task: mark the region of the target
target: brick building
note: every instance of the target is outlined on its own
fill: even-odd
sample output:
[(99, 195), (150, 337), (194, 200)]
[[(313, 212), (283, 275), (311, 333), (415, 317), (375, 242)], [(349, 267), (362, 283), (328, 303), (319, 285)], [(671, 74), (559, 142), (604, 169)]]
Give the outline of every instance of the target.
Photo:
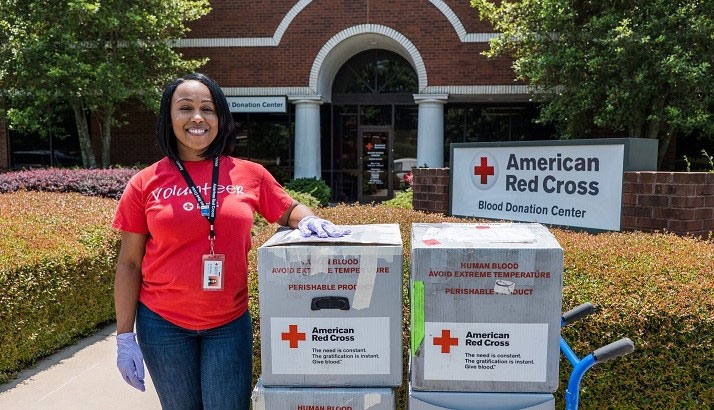
[[(235, 155), (263, 163), (281, 182), (294, 177), (319, 177), (331, 185), (334, 201), (378, 201), (389, 198), (404, 184), (403, 174), (413, 166), (448, 167), (449, 144), (453, 142), (541, 139), (553, 138), (552, 130), (534, 125), (531, 120), (537, 116), (537, 107), (529, 101), (525, 84), (515, 81), (510, 59), (487, 59), (483, 54), (493, 30), (465, 0), (428, 0), (405, 2), (382, 0), (304, 0), (288, 2), (265, 2), (214, 0), (211, 13), (192, 23), (189, 36), (176, 42), (176, 48), (186, 57), (211, 59), (201, 70), (216, 80), (230, 100), (239, 135)], [(147, 164), (161, 158), (154, 142), (156, 115), (146, 112), (131, 112), (126, 126), (112, 130), (112, 162), (125, 165)], [(12, 166), (12, 146), (6, 132), (0, 131), (2, 147), (10, 146), (0, 166)]]

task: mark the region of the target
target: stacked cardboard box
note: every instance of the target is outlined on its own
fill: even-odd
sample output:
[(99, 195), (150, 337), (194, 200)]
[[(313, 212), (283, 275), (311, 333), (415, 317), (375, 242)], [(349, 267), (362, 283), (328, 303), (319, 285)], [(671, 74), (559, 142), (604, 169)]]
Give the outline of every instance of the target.
[[(411, 308), (410, 409), (507, 409), (552, 409), (554, 405), (553, 394), (558, 384), (559, 343), (562, 291), (563, 251), (553, 235), (541, 224), (413, 224), (411, 236)], [(492, 401), (501, 405), (489, 406)]]
[[(253, 393), (254, 409), (346, 409), (351, 408), (394, 409), (394, 388), (402, 383), (402, 244), (398, 224), (346, 226), (353, 233), (341, 238), (302, 238), (297, 230), (281, 230), (258, 249), (262, 378)], [(355, 403), (367, 403), (366, 407), (355, 407)]]

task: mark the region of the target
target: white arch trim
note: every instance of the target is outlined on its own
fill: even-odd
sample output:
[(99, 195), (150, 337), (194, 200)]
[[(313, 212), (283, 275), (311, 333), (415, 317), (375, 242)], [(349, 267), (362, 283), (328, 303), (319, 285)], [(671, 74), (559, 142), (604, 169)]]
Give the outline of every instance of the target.
[(427, 74), (425, 65), (422, 58), (415, 45), (408, 40), (405, 36), (393, 29), (386, 26), (371, 24), (364, 24), (345, 29), (328, 40), (318, 53), (311, 69), (309, 79), (309, 87), (314, 93), (322, 95), (330, 99), (332, 81), (338, 70), (349, 58), (362, 51), (377, 47), (384, 48), (397, 53), (401, 55), (411, 63), (417, 74), (419, 91), (427, 87)]
[(465, 28), (458, 17), (448, 5), (441, 0), (429, 0), (447, 19), (451, 24), (462, 42), (465, 43), (488, 42), (492, 38), (493, 38), (499, 35), (496, 33), (467, 33)]
[(521, 85), (510, 84), (506, 85), (469, 85), (447, 86), (430, 86), (423, 90), (423, 94), (438, 94), (442, 93), (450, 95), (528, 95), (534, 91), (533, 87), (526, 85)]
[(175, 47), (266, 47), (274, 47), (278, 46), (284, 34), (292, 22), (313, 0), (299, 0), (286, 14), (281, 21), (272, 37), (234, 38), (208, 38), (180, 39), (171, 44)]
[[(481, 96), (482, 100), (515, 101), (528, 101), (533, 90), (531, 87), (524, 85), (516, 85), (509, 84), (505, 85), (488, 85), (428, 86), (421, 90), (420, 94), (446, 94), (451, 97), (464, 96)], [(282, 95), (293, 96), (319, 95), (310, 87), (221, 87), (226, 96), (278, 96)]]
[[(286, 14), (281, 21), (272, 37), (214, 38), (192, 38), (176, 40), (172, 42), (172, 47), (185, 48), (224, 47), (277, 47), (292, 21), (314, 0), (299, 0)], [(448, 20), (456, 32), (461, 42), (468, 43), (487, 42), (492, 38), (499, 35), (496, 33), (468, 33), (458, 17), (448, 5), (442, 0), (429, 0)]]

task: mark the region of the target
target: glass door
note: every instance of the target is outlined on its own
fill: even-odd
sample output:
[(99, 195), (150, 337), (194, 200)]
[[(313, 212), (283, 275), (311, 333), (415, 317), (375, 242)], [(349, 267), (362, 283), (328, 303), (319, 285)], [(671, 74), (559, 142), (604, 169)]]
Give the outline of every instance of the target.
[(387, 126), (373, 126), (371, 127), (362, 127), (359, 131), (359, 145), (360, 149), (359, 162), (360, 171), (358, 185), (360, 188), (358, 191), (358, 200), (363, 203), (376, 202), (386, 200), (392, 196), (392, 188), (391, 131), (391, 127)]

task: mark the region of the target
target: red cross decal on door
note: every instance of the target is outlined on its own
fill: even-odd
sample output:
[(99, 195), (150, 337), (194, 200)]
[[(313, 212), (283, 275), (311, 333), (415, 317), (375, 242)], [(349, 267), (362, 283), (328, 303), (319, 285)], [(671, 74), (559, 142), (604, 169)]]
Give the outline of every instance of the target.
[(450, 330), (442, 329), (441, 337), (433, 337), (433, 345), (441, 345), (441, 353), (450, 353), (451, 346), (458, 346), (458, 338), (452, 338), (450, 334)]
[(306, 341), (306, 334), (298, 331), (297, 325), (289, 325), (289, 332), (281, 332), (281, 339), (289, 341), (289, 348), (298, 348), (298, 341)]
[(495, 175), (495, 170), (494, 166), (489, 166), (487, 161), (487, 157), (480, 157), (480, 165), (474, 166), (474, 174), (480, 177), (480, 184), (487, 184), (488, 176)]

